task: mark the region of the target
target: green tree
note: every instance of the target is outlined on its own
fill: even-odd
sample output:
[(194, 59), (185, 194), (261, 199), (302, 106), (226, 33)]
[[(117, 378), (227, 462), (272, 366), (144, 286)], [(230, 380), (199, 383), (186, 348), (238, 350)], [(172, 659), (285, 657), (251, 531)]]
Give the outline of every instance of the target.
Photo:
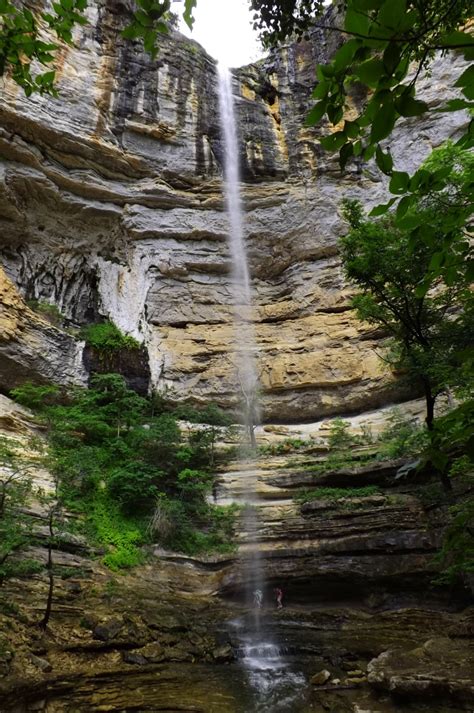
[[(428, 104), (415, 99), (416, 85), (421, 73), (429, 67), (436, 51), (462, 51), (468, 60), (474, 59), (474, 38), (463, 29), (472, 12), (472, 4), (467, 0), (351, 0), (337, 2), (337, 11), (328, 11), (324, 3), (318, 0), (249, 0), (254, 13), (255, 27), (260, 30), (265, 45), (273, 46), (292, 36), (300, 39), (313, 26), (341, 36), (342, 44), (330, 62), (317, 67), (317, 84), (312, 96), (319, 100), (308, 117), (309, 125), (315, 124), (325, 115), (333, 126), (343, 121), (341, 128), (320, 141), (328, 150), (339, 150), (341, 167), (353, 156), (372, 157), (377, 145), (390, 134), (399, 118), (417, 116), (429, 110)], [(456, 80), (464, 98), (446, 105), (446, 110), (457, 110), (473, 106), (474, 92), (474, 74), (469, 68)], [(367, 88), (366, 100), (356, 117), (347, 118), (348, 98), (355, 84)], [(377, 158), (385, 170), (391, 157)], [(465, 139), (472, 142), (472, 126)]]
[[(352, 301), (360, 318), (383, 328), (386, 334), (393, 338), (393, 346), (386, 358), (397, 368), (408, 373), (413, 380), (422, 386), (426, 402), (426, 423), (429, 431), (434, 431), (434, 407), (437, 396), (448, 387), (468, 387), (470, 378), (462, 366), (462, 354), (472, 346), (473, 320), (473, 303), (467, 275), (460, 262), (469, 245), (464, 234), (464, 218), (453, 219), (458, 213), (458, 201), (464, 190), (463, 181), (467, 177), (459, 154), (455, 149), (451, 155), (452, 160), (448, 168), (451, 182), (433, 198), (420, 199), (407, 214), (407, 221), (412, 216), (430, 227), (430, 240), (413, 242), (410, 230), (401, 228), (392, 214), (375, 220), (368, 220), (364, 215), (360, 205), (354, 202), (346, 202), (344, 212), (352, 230), (341, 240), (342, 259), (347, 277), (360, 288), (360, 292)], [(441, 251), (450, 256), (450, 268), (455, 272), (447, 284), (433, 275), (433, 265)], [(441, 472), (445, 488), (450, 486), (444, 468)]]

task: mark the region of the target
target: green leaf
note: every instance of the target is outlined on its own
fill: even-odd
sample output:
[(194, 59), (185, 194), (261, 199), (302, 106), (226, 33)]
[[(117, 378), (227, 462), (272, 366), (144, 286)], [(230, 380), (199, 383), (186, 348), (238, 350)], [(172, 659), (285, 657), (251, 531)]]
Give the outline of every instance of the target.
[(344, 124), (344, 131), (346, 135), (350, 138), (354, 139), (358, 137), (360, 132), (360, 128), (357, 121), (348, 121), (346, 120)]
[(330, 87), (330, 83), (323, 79), (323, 80), (319, 82), (315, 88), (312, 93), (312, 97), (316, 99), (320, 99), (324, 98), (327, 94)]
[(344, 132), (340, 131), (329, 135), (320, 139), (321, 144), (325, 150), (332, 151), (338, 150), (345, 142), (346, 138)]
[(380, 10), (377, 16), (377, 22), (387, 28), (394, 30), (398, 29), (398, 28), (403, 21), (404, 16), (406, 12), (406, 0), (386, 0)]
[(458, 274), (456, 268), (454, 267), (449, 267), (444, 271), (443, 276), (445, 281), (448, 286), (453, 286), (455, 283), (457, 279)]
[(474, 65), (472, 65), (466, 69), (457, 80), (454, 86), (461, 87), (468, 86), (474, 84)]
[(54, 70), (45, 73), (42, 75), (42, 79), (44, 83), (51, 84), (54, 82), (56, 73)]
[(183, 14), (183, 18), (190, 30), (192, 30), (194, 22), (193, 11), (197, 4), (197, 0), (185, 0), (185, 6)]
[(474, 102), (470, 102), (463, 99), (457, 98), (459, 99), (454, 99), (450, 100), (447, 104), (440, 108), (435, 110), (435, 111), (440, 113), (444, 112), (448, 112), (457, 111), (465, 109), (474, 109)]
[[(411, 215), (406, 215), (401, 218), (397, 220), (397, 226), (405, 230), (413, 230), (419, 228), (420, 224), (423, 219), (422, 215), (416, 214), (409, 214)], [(417, 242), (415, 239), (415, 244)]]
[(14, 6), (7, 0), (0, 0), (0, 12), (2, 15), (5, 14), (12, 14), (16, 11), (15, 10)]
[(326, 107), (327, 103), (326, 101), (320, 101), (314, 106), (308, 114), (305, 120), (305, 126), (313, 126), (321, 120), (324, 115), (326, 111)]
[(151, 24), (151, 19), (147, 13), (142, 10), (137, 10), (134, 14), (135, 20), (143, 27), (149, 27)]
[(462, 91), (462, 92), (466, 98), (470, 100), (474, 100), (474, 85), (470, 85), (472, 86), (465, 86)]
[(121, 32), (122, 36), (127, 39), (132, 40), (137, 38), (143, 35), (144, 28), (136, 23), (128, 26)]
[(376, 161), (377, 165), (384, 174), (390, 175), (393, 167), (393, 160), (389, 150), (385, 155), (380, 146), (381, 145), (377, 145), (376, 150)]
[(368, 35), (369, 25), (370, 21), (366, 13), (357, 12), (356, 10), (349, 8), (346, 13), (345, 20), (345, 30), (349, 33), (359, 34), (366, 36)]
[(434, 253), (429, 264), (428, 269), (430, 272), (434, 272), (439, 275), (439, 270), (444, 263), (446, 258), (446, 254), (441, 251)]
[(339, 164), (342, 172), (346, 165), (348, 160), (353, 156), (353, 145), (351, 142), (347, 142), (341, 147), (339, 155)]
[(432, 172), (426, 169), (421, 168), (417, 170), (413, 176), (410, 181), (409, 187), (412, 192), (425, 187), (431, 180)]
[(376, 206), (370, 211), (369, 215), (374, 217), (382, 215), (386, 213), (393, 204), (394, 204), (397, 199), (393, 198), (385, 204), (380, 204)]
[(439, 44), (444, 47), (455, 47), (474, 46), (474, 38), (469, 34), (459, 31), (455, 31), (440, 38)]
[(377, 143), (388, 136), (391, 132), (395, 124), (397, 116), (392, 102), (390, 101), (382, 105), (376, 114), (372, 124), (370, 139), (372, 143)]
[(398, 66), (400, 62), (401, 55), (400, 54), (400, 48), (398, 44), (394, 42), (390, 42), (384, 52), (383, 57), (383, 64), (386, 71), (388, 75), (393, 74), (395, 70)]
[(343, 107), (337, 100), (332, 102), (328, 102), (326, 111), (329, 119), (331, 123), (335, 125), (339, 123), (343, 116)]
[(354, 71), (354, 75), (364, 84), (372, 88), (376, 87), (384, 73), (384, 64), (379, 58), (372, 58), (357, 66)]
[(363, 154), (363, 157), (365, 161), (369, 161), (373, 156), (375, 152), (375, 145), (371, 144), (370, 144), (366, 146), (366, 147)]
[(396, 106), (397, 110), (402, 116), (407, 117), (418, 116), (422, 114), (427, 111), (429, 107), (425, 102), (415, 99), (405, 92), (396, 102)]
[(405, 215), (407, 211), (410, 207), (414, 200), (414, 196), (406, 195), (400, 200), (398, 204), (396, 213), (397, 219), (401, 219)]
[(360, 39), (351, 39), (345, 42), (338, 50), (333, 59), (333, 65), (336, 71), (337, 72), (348, 67), (351, 63), (354, 56), (358, 48), (361, 46), (362, 42)]
[(408, 190), (410, 182), (410, 178), (407, 172), (400, 172), (394, 171), (392, 175), (389, 186), (390, 193), (399, 194), (405, 193)]
[(143, 44), (145, 50), (153, 55), (155, 53), (156, 31), (149, 29), (145, 34)]
[(415, 297), (420, 298), (420, 299), (424, 297), (428, 291), (430, 284), (429, 282), (423, 282), (416, 287), (414, 291)]

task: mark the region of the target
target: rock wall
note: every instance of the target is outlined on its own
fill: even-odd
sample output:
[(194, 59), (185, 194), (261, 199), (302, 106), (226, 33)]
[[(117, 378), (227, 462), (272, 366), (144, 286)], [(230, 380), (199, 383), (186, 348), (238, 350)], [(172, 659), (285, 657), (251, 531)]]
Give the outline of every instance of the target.
[[(162, 38), (156, 61), (144, 54), (138, 44), (119, 37), (128, 13), (126, 4), (99, 0), (89, 8), (89, 25), (76, 31), (75, 47), (62, 49), (58, 71), (60, 100), (37, 96), (25, 100), (18, 88), (7, 81), (0, 102), (0, 245), (6, 272), (24, 297), (57, 304), (69, 324), (78, 325), (106, 317), (146, 344), (154, 387), (171, 387), (178, 397), (231, 406), (236, 398), (233, 352), (232, 300), (220, 164), (222, 151), (218, 115), (216, 63), (195, 43), (177, 34)], [(350, 309), (337, 253), (337, 239), (344, 228), (337, 210), (344, 194), (378, 202), (386, 190), (378, 172), (371, 167), (353, 163), (342, 177), (333, 158), (322, 152), (317, 136), (329, 128), (304, 128), (316, 62), (332, 53), (334, 40), (316, 33), (309, 42), (284, 47), (268, 59), (235, 72), (234, 88), (239, 124), (247, 240), (255, 294), (263, 409), (265, 419), (304, 420), (335, 413), (363, 411), (405, 396), (391, 375), (385, 372), (374, 351), (383, 336), (357, 322)], [(407, 120), (393, 137), (392, 152), (407, 168), (446, 136), (455, 135), (466, 119), (457, 113), (446, 115), (439, 122)], [(448, 88), (455, 66), (439, 59), (425, 96), (433, 107), (450, 96)], [(36, 363), (30, 362), (31, 375), (42, 374), (41, 360), (58, 360), (57, 347), (50, 343)], [(9, 388), (8, 372), (0, 370), (0, 387)], [(54, 380), (66, 379), (57, 371)]]

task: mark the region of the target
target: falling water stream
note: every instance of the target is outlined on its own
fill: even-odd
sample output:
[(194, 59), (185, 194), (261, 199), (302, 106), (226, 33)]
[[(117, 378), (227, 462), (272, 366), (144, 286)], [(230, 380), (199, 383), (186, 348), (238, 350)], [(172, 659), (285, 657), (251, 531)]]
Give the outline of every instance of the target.
[[(248, 542), (247, 555), (243, 558), (246, 604), (251, 613), (234, 622), (235, 633), (240, 643), (241, 662), (246, 671), (249, 683), (255, 693), (255, 711), (291, 711), (299, 696), (299, 691), (304, 683), (304, 676), (293, 671), (281, 652), (281, 648), (269, 635), (262, 623), (264, 610), (258, 604), (258, 592), (269, 597), (265, 582), (259, 546), (259, 522), (255, 478), (249, 477), (255, 469), (255, 454), (249, 456), (247, 447), (246, 456), (242, 455), (242, 476), (251, 484), (243, 496), (244, 513), (243, 526)], [(226, 204), (229, 222), (229, 245), (232, 261), (232, 276), (234, 319), (234, 367), (242, 406), (243, 420), (250, 448), (255, 449), (254, 427), (259, 422), (258, 379), (256, 359), (257, 351), (254, 324), (252, 289), (245, 244), (244, 223), (240, 190), (239, 155), (232, 89), (232, 77), (230, 71), (221, 67), (219, 73), (219, 97), (221, 128), (224, 141), (224, 168)], [(263, 607), (269, 602), (264, 599)]]

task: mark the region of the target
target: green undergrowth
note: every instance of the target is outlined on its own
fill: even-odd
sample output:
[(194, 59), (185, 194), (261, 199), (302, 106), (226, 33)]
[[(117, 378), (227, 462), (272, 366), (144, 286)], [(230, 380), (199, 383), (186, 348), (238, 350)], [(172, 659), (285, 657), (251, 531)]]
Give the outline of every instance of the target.
[[(348, 500), (352, 498), (363, 498), (381, 494), (380, 489), (376, 486), (366, 486), (357, 488), (342, 488), (322, 487), (315, 489), (300, 490), (294, 499), (301, 503), (305, 503), (317, 500), (324, 500), (332, 503), (336, 503), (343, 500)], [(348, 508), (351, 503), (347, 503)]]
[(287, 453), (304, 449), (311, 445), (311, 441), (295, 438), (288, 438), (280, 442), (273, 444), (266, 444), (258, 447), (258, 452), (262, 455), (283, 455)]
[(213, 487), (216, 457), (215, 443), (226, 419), (216, 407), (192, 414), (196, 427), (188, 426), (184, 434), (179, 426), (180, 412), (173, 411), (158, 398), (145, 399), (129, 389), (121, 375), (101, 374), (92, 377), (90, 389), (74, 388), (63, 391), (25, 384), (11, 393), (22, 404), (34, 408), (47, 433), (49, 442), (49, 468), (57, 478), (59, 501), (63, 509), (77, 514), (72, 527), (86, 535), (100, 549), (105, 550), (103, 561), (110, 569), (117, 571), (133, 567), (144, 561), (144, 545), (155, 543), (191, 555), (216, 552), (230, 552), (235, 548), (233, 535), (236, 509), (216, 507), (208, 502)]
[(427, 439), (427, 433), (425, 427), (419, 424), (414, 420), (403, 416), (398, 409), (393, 409), (387, 420), (387, 424), (383, 431), (376, 437), (372, 433), (370, 427), (362, 428), (362, 434), (351, 433), (350, 424), (340, 419), (335, 419), (330, 426), (328, 438), (328, 453), (326, 457), (316, 462), (311, 462), (288, 464), (292, 467), (296, 467), (319, 474), (345, 469), (355, 468), (401, 458), (413, 459), (426, 447)]
[(126, 516), (122, 513), (118, 505), (105, 495), (98, 494), (95, 498), (91, 499), (91, 511), (88, 521), (92, 537), (96, 535), (99, 542), (109, 546), (111, 551), (103, 557), (103, 562), (111, 569), (116, 571), (133, 567), (143, 563), (144, 556), (140, 546), (146, 542), (146, 524), (143, 519)]

